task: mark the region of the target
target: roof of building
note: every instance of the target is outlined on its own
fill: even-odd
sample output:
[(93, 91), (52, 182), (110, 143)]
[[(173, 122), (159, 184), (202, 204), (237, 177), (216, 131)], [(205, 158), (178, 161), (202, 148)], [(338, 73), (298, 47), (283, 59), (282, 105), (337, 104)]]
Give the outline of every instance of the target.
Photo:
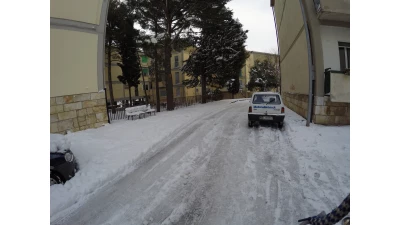
[(265, 55), (278, 56), (278, 54), (268, 53), (264, 52), (252, 51), (248, 51), (249, 53), (264, 54)]

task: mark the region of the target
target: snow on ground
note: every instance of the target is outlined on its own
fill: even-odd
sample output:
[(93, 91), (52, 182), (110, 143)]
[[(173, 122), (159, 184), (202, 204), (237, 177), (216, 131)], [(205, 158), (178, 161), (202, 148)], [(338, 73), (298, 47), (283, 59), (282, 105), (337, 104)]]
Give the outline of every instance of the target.
[(81, 170), (69, 181), (64, 185), (51, 186), (51, 216), (52, 224), (230, 224), (296, 224), (298, 219), (316, 215), (323, 210), (328, 212), (341, 203), (349, 192), (350, 176), (349, 126), (338, 127), (314, 125), (306, 128), (304, 119), (288, 109), (284, 129), (280, 130), (272, 127), (247, 128), (247, 103), (246, 99), (220, 101), (161, 113), (144, 119), (132, 121), (119, 121), (101, 128), (68, 134), (67, 138), (71, 141), (71, 148), (80, 164)]
[[(119, 178), (134, 168), (139, 162), (136, 160), (142, 157), (148, 158), (157, 153), (151, 151), (155, 144), (173, 132), (177, 133), (184, 130), (186, 125), (202, 116), (222, 109), (225, 105), (230, 103), (229, 99), (222, 101), (209, 103), (205, 105), (198, 105), (170, 112), (156, 113), (156, 116), (148, 116), (147, 118), (133, 121), (129, 120), (113, 121), (111, 125), (107, 125), (97, 129), (91, 129), (66, 135), (66, 137), (71, 143), (71, 150), (74, 154), (79, 164), (80, 170), (74, 177), (63, 185), (53, 185), (50, 190), (51, 204), (51, 215), (57, 217), (60, 212), (74, 204), (84, 201), (87, 195), (91, 194), (111, 180)], [(57, 149), (57, 144), (64, 146), (67, 141), (62, 135), (52, 135), (51, 149)]]
[[(308, 127), (305, 126), (306, 120), (289, 109), (285, 119), (286, 121), (285, 128), (288, 132), (291, 142), (299, 154), (298, 160), (301, 172), (304, 178), (304, 184), (309, 188), (305, 188), (305, 196), (315, 207), (326, 208), (327, 211), (339, 205), (350, 192), (350, 126), (327, 126), (312, 124)], [(322, 203), (314, 200), (317, 196), (324, 196), (329, 205), (321, 205)], [(342, 196), (342, 198), (336, 198), (331, 196)]]

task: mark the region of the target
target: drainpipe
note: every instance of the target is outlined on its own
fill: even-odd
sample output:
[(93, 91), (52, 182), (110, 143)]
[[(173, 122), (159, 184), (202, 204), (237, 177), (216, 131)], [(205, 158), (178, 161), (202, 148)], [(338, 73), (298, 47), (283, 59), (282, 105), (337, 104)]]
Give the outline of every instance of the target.
[(248, 93), (247, 95), (248, 90), (247, 83), (247, 59), (246, 59), (245, 63), (245, 67), (244, 70), (245, 68), (244, 72), (245, 80), (245, 85), (244, 87), (245, 91), (245, 95), (247, 99), (247, 97)]
[(311, 45), (310, 40), (310, 36), (309, 32), (308, 25), (305, 13), (303, 2), (302, 0), (299, 0), (300, 6), (302, 13), (303, 20), (304, 24), (304, 30), (305, 28), (307, 46), (308, 58), (309, 78), (309, 90), (308, 97), (309, 95), (308, 102), (308, 106), (307, 119), (306, 126), (309, 127), (311, 119), (312, 105), (312, 99), (313, 95), (312, 90), (312, 85), (314, 77), (312, 61)]
[(281, 79), (282, 81), (281, 76), (282, 78), (281, 74), (280, 59), (280, 51), (279, 42), (278, 31), (276, 22), (276, 18), (274, 10), (274, 5), (271, 6), (274, 18), (275, 27), (276, 33), (277, 44), (278, 50), (278, 63), (280, 74), (279, 73), (280, 78), (279, 83), (279, 92), (282, 96), (282, 84)]

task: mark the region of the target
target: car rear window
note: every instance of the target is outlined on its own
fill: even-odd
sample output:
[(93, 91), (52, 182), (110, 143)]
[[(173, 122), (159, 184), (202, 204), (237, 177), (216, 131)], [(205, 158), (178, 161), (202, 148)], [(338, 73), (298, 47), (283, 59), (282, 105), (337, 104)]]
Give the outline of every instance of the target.
[[(277, 105), (281, 104), (281, 101), (279, 95), (275, 94), (255, 94), (253, 98), (253, 104), (260, 104), (267, 103), (273, 105)], [(274, 101), (270, 102), (271, 98)]]
[(64, 157), (64, 154), (58, 153), (50, 153), (50, 159), (53, 159), (60, 158)]

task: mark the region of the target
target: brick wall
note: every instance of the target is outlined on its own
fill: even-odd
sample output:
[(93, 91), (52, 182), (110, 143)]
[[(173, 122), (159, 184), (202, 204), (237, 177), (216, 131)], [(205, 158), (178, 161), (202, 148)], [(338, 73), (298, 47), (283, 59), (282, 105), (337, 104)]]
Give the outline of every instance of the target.
[(86, 93), (82, 94), (53, 97), (50, 98), (50, 133), (59, 133), (64, 134), (68, 131), (74, 132), (91, 128), (98, 128), (108, 122), (106, 107), (105, 93), (103, 92), (95, 93)]

